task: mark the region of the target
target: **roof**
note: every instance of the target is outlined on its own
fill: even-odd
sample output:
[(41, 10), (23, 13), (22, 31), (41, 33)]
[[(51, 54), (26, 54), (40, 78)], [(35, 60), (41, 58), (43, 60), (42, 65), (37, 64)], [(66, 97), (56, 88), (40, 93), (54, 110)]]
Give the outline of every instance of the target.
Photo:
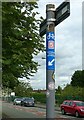
[(69, 101), (76, 102), (84, 102), (80, 100), (63, 100), (66, 101), (71, 102)]

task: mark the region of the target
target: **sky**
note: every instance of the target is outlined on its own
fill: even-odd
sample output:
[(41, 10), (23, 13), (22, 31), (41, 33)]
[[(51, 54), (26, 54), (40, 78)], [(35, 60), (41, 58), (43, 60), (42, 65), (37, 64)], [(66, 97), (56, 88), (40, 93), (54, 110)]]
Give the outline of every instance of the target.
[[(61, 86), (63, 88), (68, 84), (70, 84), (71, 80), (71, 78), (73, 74), (76, 70), (81, 70), (82, 68), (82, 4), (83, 0), (70, 0), (70, 16), (67, 18), (57, 26), (55, 28), (55, 63), (55, 88), (58, 88), (56, 87)], [(43, 59), (41, 58), (46, 56), (46, 55), (45, 51), (43, 54), (42, 51), (39, 55), (34, 57), (34, 60), (38, 62), (41, 65), (38, 68), (38, 72), (32, 77), (30, 79), (30, 83), (33, 89), (46, 89), (46, 59)], [(41, 17), (46, 18), (46, 5), (49, 4), (55, 4), (55, 7), (57, 7), (64, 1), (62, 0), (39, 0), (38, 3), (39, 8), (38, 11), (41, 14), (38, 16), (43, 16)], [(46, 38), (44, 35), (45, 45), (46, 47)]]

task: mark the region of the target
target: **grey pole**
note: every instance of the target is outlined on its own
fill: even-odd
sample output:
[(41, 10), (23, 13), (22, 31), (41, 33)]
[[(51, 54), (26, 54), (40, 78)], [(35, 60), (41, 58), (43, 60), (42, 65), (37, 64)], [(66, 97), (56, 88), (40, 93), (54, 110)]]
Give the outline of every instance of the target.
[(54, 78), (55, 66), (55, 32), (54, 34), (55, 30), (55, 5), (51, 4), (47, 4), (49, 5), (46, 5), (46, 15), (47, 23), (46, 38), (46, 91), (47, 89), (46, 94), (46, 116), (47, 120), (49, 119), (47, 118), (55, 118), (55, 82)]
[(55, 69), (55, 26), (56, 26), (64, 20), (70, 15), (70, 2), (71, 1), (67, 0), (66, 1), (61, 4), (61, 5), (56, 8), (56, 9), (55, 11), (55, 6), (54, 4), (50, 4), (46, 5), (46, 18), (40, 25), (40, 34), (41, 38), (46, 32), (46, 117), (49, 118), (55, 118), (55, 111), (54, 113), (55, 107), (55, 81), (54, 77)]

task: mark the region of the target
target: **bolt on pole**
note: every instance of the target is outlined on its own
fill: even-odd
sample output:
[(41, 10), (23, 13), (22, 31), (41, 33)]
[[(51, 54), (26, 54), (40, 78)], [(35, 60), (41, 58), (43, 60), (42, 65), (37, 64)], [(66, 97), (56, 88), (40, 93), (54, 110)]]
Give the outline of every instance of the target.
[(55, 67), (55, 5), (53, 4), (49, 4), (47, 5), (46, 6), (46, 18), (47, 22), (46, 35), (46, 116), (47, 120), (49, 119), (47, 118), (55, 118), (55, 81), (54, 77)]

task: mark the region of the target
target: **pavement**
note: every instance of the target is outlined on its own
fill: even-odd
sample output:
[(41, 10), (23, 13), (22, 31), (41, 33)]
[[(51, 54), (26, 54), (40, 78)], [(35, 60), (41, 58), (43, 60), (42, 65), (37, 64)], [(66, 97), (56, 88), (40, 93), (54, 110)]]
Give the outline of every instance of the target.
[[(35, 103), (35, 107), (46, 109), (46, 104), (44, 104), (37, 102), (39, 103)], [(60, 111), (60, 107), (56, 106), (55, 107), (55, 111)], [(4, 102), (4, 101), (3, 100), (3, 102)], [(6, 101), (5, 100), (5, 102), (6, 102)], [(12, 102), (11, 101), (11, 103), (12, 103)]]
[(1, 120), (2, 116), (2, 102), (0, 100), (0, 120)]
[[(44, 104), (35, 104), (35, 107), (42, 108), (46, 109), (46, 105)], [(55, 111), (60, 111), (60, 107), (56, 106), (55, 109)]]

